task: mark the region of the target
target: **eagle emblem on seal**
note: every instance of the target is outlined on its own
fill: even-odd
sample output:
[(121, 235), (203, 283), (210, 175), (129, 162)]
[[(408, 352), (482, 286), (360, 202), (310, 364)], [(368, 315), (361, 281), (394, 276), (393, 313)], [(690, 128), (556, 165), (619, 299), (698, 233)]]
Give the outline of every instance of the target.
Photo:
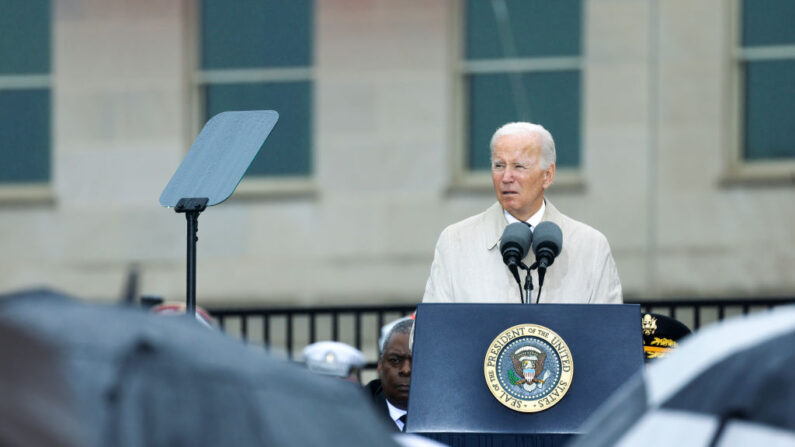
[(537, 324), (526, 323), (513, 326), (501, 332), (489, 345), (484, 360), (484, 376), (487, 387), (493, 396), (503, 405), (514, 411), (525, 413), (534, 413), (546, 410), (557, 404), (566, 394), (572, 382), (573, 374), (573, 366), (572, 353), (563, 339), (551, 329)]
[(510, 355), (513, 363), (513, 370), (510, 375), (511, 382), (515, 385), (521, 386), (529, 391), (536, 388), (536, 384), (542, 387), (548, 374), (544, 375), (544, 366), (546, 358), (546, 352), (531, 346), (525, 346), (518, 349)]

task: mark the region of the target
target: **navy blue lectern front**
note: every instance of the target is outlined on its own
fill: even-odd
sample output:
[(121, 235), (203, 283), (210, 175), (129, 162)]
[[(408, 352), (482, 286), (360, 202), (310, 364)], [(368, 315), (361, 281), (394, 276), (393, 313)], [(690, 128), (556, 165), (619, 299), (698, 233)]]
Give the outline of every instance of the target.
[[(512, 446), (560, 445), (578, 432), (582, 424), (612, 393), (643, 367), (643, 353), (639, 305), (511, 304), (420, 304), (416, 316), (412, 374), (408, 415), (407, 431), (426, 435), (449, 445)], [(517, 412), (500, 403), (488, 389), (484, 375), (484, 361), (491, 342), (506, 329), (520, 324), (536, 324), (550, 329), (559, 335), (569, 347), (574, 367), (573, 376), (567, 394), (555, 405), (543, 411), (532, 413)]]

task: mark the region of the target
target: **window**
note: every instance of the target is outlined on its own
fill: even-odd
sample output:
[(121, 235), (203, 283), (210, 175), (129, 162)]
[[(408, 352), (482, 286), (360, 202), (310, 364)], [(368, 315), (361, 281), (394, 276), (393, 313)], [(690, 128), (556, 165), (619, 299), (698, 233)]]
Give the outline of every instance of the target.
[(14, 0), (0, 0), (0, 79), (0, 184), (5, 186), (48, 183), (50, 179), (51, 114), (50, 74), (51, 66), (51, 13), (49, 0), (29, 0), (22, 2)]
[(541, 124), (551, 132), (556, 142), (558, 168), (577, 168), (580, 163), (581, 131), (581, 51), (582, 6), (580, 0), (467, 0), (464, 23), (464, 59), (462, 64), (465, 104), (465, 138), (463, 164), (465, 172), (484, 171), (490, 169), (489, 142), (494, 131), (503, 124), (512, 121), (528, 121)]
[(741, 135), (739, 139), (737, 163), (746, 167), (754, 165), (767, 165), (769, 173), (783, 170), (791, 175), (795, 166), (795, 116), (792, 112), (792, 106), (795, 102), (795, 28), (792, 24), (795, 20), (795, 2), (772, 0), (741, 0), (738, 64), (740, 85), (740, 109), (739, 126)]
[(264, 147), (253, 161), (246, 174), (246, 178), (257, 177), (305, 177), (311, 175), (312, 163), (311, 151), (312, 141), (312, 58), (313, 2), (309, 0), (278, 1), (274, 0), (202, 0), (200, 11), (200, 70), (197, 76), (202, 100), (202, 124), (220, 112), (232, 110), (258, 110), (269, 109), (279, 111), (280, 118)]

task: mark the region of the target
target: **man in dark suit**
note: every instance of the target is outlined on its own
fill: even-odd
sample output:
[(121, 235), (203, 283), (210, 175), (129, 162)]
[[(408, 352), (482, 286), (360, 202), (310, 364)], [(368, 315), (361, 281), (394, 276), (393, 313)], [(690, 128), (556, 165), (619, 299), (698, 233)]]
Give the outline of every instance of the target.
[(413, 325), (413, 319), (400, 322), (394, 326), (387, 337), (380, 355), (377, 367), (379, 378), (372, 381), (366, 385), (365, 389), (372, 398), (377, 411), (382, 414), (389, 425), (397, 431), (405, 431), (406, 416), (409, 396), (412, 356), (409, 346), (409, 338)]

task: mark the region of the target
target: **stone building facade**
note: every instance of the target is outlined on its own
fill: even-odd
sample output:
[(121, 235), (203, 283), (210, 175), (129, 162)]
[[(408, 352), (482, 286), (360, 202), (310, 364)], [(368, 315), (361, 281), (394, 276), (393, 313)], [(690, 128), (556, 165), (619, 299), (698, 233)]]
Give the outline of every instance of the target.
[[(784, 63), (783, 77), (794, 75), (795, 43), (786, 36), (759, 51), (742, 46), (743, 2), (718, 0), (586, 0), (581, 3), (579, 49), (575, 57), (493, 66), (464, 58), (468, 1), (317, 0), (310, 4), (311, 65), (297, 70), (275, 73), (312, 83), (308, 120), (310, 167), (304, 175), (246, 178), (230, 200), (203, 213), (199, 219), (198, 296), (201, 305), (305, 305), (371, 303), (414, 303), (421, 299), (438, 235), (446, 225), (486, 209), (494, 200), (487, 171), (467, 168), (469, 79), (490, 70), (546, 70), (558, 62), (579, 74), (579, 160), (562, 169), (548, 195), (560, 210), (601, 230), (610, 240), (627, 298), (794, 295), (795, 284), (795, 142), (772, 162), (743, 156), (748, 113), (745, 65), (768, 57)], [(139, 292), (181, 301), (185, 288), (185, 219), (158, 204), (158, 197), (202, 127), (206, 85), (218, 78), (200, 66), (202, 2), (195, 0), (72, 0), (51, 2), (50, 72), (38, 80), (50, 91), (50, 175), (43, 181), (0, 184), (0, 291), (45, 285), (91, 299), (117, 299), (132, 265), (139, 269)], [(0, 74), (0, 93), (18, 79)], [(783, 87), (780, 99), (792, 105), (793, 93)], [(795, 116), (790, 105), (783, 119), (793, 123)]]

